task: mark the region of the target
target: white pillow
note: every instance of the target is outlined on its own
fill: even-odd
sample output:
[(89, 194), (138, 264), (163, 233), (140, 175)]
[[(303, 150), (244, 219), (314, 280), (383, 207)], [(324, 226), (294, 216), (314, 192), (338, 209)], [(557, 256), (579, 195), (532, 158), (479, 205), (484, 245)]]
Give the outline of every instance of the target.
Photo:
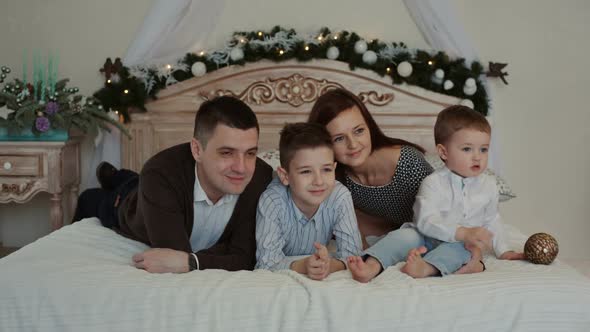
[[(516, 197), (516, 196), (506, 181), (501, 177), (495, 174), (492, 170), (486, 169), (486, 173), (491, 175), (496, 178), (498, 188), (500, 196), (500, 202), (504, 202)], [(279, 150), (275, 149), (264, 151), (258, 153), (258, 157), (262, 159), (267, 163), (275, 170), (280, 166)], [(437, 154), (432, 153), (427, 153), (425, 156), (426, 161), (435, 169), (443, 168), (444, 164)]]

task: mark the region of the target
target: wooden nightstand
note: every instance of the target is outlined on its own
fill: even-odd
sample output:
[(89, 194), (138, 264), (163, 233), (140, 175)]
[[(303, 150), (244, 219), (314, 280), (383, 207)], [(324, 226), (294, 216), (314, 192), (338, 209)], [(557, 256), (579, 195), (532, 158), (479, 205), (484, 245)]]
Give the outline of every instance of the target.
[(62, 201), (65, 195), (67, 199), (68, 216), (71, 217), (76, 205), (80, 180), (80, 138), (71, 138), (65, 142), (48, 142), (44, 141), (24, 142), (10, 142), (6, 141), (0, 142), (0, 203), (14, 202), (19, 203), (25, 203), (32, 199), (37, 193), (44, 191), (51, 194), (50, 218), (53, 231), (63, 226), (64, 213), (62, 207)]

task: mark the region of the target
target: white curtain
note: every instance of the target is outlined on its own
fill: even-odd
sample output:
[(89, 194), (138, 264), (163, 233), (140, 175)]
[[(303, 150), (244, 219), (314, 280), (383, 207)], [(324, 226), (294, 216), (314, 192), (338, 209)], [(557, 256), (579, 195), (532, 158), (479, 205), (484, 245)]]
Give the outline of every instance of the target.
[[(207, 47), (208, 38), (215, 29), (225, 4), (225, 0), (155, 0), (150, 11), (146, 16), (136, 36), (130, 45), (122, 62), (127, 66), (153, 64), (163, 64), (176, 61), (190, 51), (199, 51)], [(83, 178), (82, 188), (97, 187), (98, 183), (94, 174), (97, 166), (101, 161), (108, 161), (116, 167), (121, 167), (120, 150), (121, 133), (114, 128), (110, 133), (104, 132), (95, 139), (95, 151), (91, 163), (86, 169)]]
[[(472, 43), (458, 19), (450, 0), (404, 0), (404, 3), (415, 23), (421, 32), (425, 40), (433, 49), (442, 50), (451, 56), (465, 58), (468, 65), (473, 61), (478, 60), (478, 56)], [(492, 132), (489, 162), (488, 167), (494, 170), (497, 174), (502, 175), (503, 171), (501, 163), (498, 141), (499, 134), (497, 126), (494, 123), (494, 113), (490, 104), (488, 118), (492, 127)], [(491, 92), (486, 83), (486, 78), (482, 77), (489, 99), (492, 101)]]

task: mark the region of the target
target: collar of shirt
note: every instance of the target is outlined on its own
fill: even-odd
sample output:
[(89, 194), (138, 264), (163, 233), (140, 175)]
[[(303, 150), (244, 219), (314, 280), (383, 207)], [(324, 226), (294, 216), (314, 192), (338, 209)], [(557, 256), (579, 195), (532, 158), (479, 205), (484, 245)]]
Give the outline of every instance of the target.
[(312, 217), (308, 219), (301, 211), (296, 205), (293, 199), (290, 187), (287, 187), (287, 193), (290, 207), (293, 214), (296, 220), (303, 225), (305, 225), (309, 222), (313, 222), (315, 229), (319, 231), (319, 223), (315, 220), (320, 214), (324, 206), (325, 201), (321, 203), (318, 209)]
[(483, 172), (479, 175), (475, 177), (464, 177), (460, 175), (453, 172), (445, 166), (442, 169), (443, 173), (448, 177), (450, 181), (452, 186), (458, 185), (462, 190), (466, 187), (475, 184), (479, 183), (480, 180), (482, 176)]
[(197, 163), (195, 163), (195, 172), (194, 195), (194, 202), (204, 202), (210, 206), (219, 206), (223, 204), (228, 203), (236, 199), (239, 195), (230, 194), (226, 194), (222, 196), (220, 200), (214, 203), (210, 200), (205, 192), (201, 186), (197, 173)]

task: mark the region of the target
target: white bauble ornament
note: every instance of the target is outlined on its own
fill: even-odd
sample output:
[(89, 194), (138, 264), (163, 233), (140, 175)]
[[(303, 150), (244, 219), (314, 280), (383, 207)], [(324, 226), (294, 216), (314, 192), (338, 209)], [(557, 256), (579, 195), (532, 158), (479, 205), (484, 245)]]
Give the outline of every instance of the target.
[(402, 77), (409, 77), (412, 73), (413, 69), (412, 64), (406, 61), (402, 61), (397, 67), (397, 70), (398, 74)]
[(464, 86), (463, 89), (464, 94), (468, 96), (474, 95), (478, 87), (472, 87)]
[(230, 53), (230, 57), (232, 61), (239, 61), (243, 59), (244, 57), (244, 53), (242, 49), (237, 47), (235, 48), (233, 48)]
[(469, 99), (463, 99), (462, 101), (461, 99), (460, 105), (466, 106), (472, 109), (474, 109), (474, 105), (472, 101)]
[(370, 50), (364, 53), (362, 57), (363, 62), (369, 65), (371, 65), (377, 62), (377, 55), (374, 51), (370, 51)]
[(362, 54), (366, 52), (368, 47), (366, 41), (362, 40), (358, 40), (354, 45), (354, 49), (357, 54)]
[(206, 72), (206, 65), (202, 62), (195, 62), (191, 67), (191, 71), (194, 76), (197, 77), (203, 76)]
[(477, 90), (476, 82), (475, 79), (471, 78), (469, 78), (465, 81), (463, 89), (464, 94), (470, 96), (474, 94)]
[(434, 76), (439, 79), (442, 80), (444, 78), (445, 74), (443, 70), (439, 68), (440, 69), (438, 69), (434, 72)]
[(476, 86), (476, 82), (474, 78), (469, 78), (465, 81), (464, 86), (469, 87), (474, 87)]
[(433, 74), (431, 78), (431, 81), (436, 84), (442, 84), (444, 76), (444, 71), (441, 69), (437, 69)]
[(335, 46), (331, 46), (333, 47), (328, 48), (326, 55), (327, 58), (332, 60), (336, 60), (338, 58), (339, 54), (339, 49)]
[(454, 83), (451, 81), (449, 80), (445, 80), (443, 86), (444, 90), (449, 90), (453, 88), (454, 87)]

